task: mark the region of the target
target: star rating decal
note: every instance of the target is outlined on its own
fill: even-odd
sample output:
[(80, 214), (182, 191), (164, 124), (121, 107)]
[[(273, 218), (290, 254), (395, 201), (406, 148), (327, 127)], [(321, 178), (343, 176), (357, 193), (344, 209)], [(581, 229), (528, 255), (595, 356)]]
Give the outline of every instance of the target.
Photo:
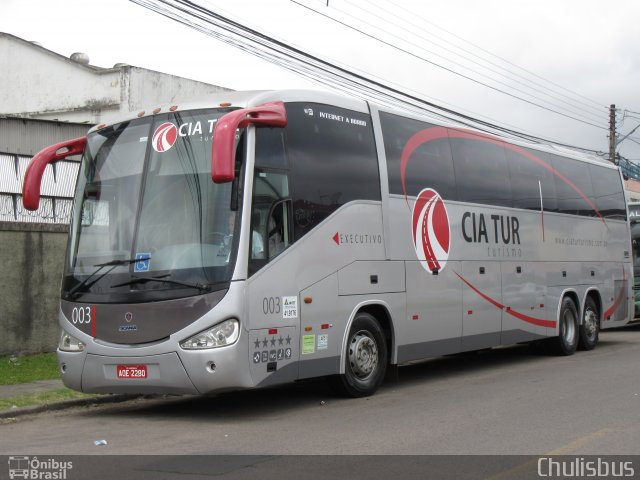
[[(292, 359), (293, 354), (291, 346), (289, 347), (292, 343), (293, 338), (288, 334), (285, 338), (281, 335), (277, 336), (269, 335), (256, 338), (253, 342), (254, 352), (252, 355), (252, 359), (254, 364), (266, 363), (270, 361), (275, 361), (288, 360)], [(282, 348), (275, 350), (271, 350), (267, 351), (263, 349), (277, 346)]]

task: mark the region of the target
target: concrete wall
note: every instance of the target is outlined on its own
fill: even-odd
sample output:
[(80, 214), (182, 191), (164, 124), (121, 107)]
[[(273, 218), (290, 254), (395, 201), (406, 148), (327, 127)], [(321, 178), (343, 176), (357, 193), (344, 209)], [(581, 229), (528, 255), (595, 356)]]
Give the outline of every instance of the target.
[[(122, 82), (125, 87), (123, 102), (121, 106), (121, 113), (134, 112), (168, 104), (180, 104), (184, 102), (201, 99), (208, 96), (214, 96), (218, 93), (231, 90), (226, 88), (172, 75), (132, 66), (121, 68), (123, 77)], [(218, 106), (211, 104), (212, 107)]]
[(640, 181), (638, 181), (633, 179), (629, 179), (624, 181), (627, 199), (627, 201), (640, 201)]
[(24, 353), (33, 353), (54, 351), (57, 345), (59, 335), (58, 318), (58, 305), (60, 294), (60, 286), (67, 242), (68, 228), (62, 225), (39, 225), (11, 222), (0, 222), (0, 264), (2, 271), (0, 278), (0, 355)]

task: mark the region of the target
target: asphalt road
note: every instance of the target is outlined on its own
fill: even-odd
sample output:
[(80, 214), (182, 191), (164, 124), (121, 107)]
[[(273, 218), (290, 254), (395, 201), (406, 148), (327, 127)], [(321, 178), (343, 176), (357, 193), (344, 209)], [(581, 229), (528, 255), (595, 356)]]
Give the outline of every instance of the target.
[[(85, 407), (0, 421), (0, 455), (168, 454), (239, 454), (262, 455), (384, 454), (603, 455), (640, 454), (640, 325), (602, 333), (598, 348), (568, 357), (550, 356), (523, 345), (472, 354), (445, 357), (399, 368), (399, 382), (388, 381), (375, 396), (364, 399), (337, 399), (322, 380), (267, 389), (223, 394), (217, 396), (140, 399), (119, 404)], [(95, 440), (106, 440), (106, 445), (96, 446)]]

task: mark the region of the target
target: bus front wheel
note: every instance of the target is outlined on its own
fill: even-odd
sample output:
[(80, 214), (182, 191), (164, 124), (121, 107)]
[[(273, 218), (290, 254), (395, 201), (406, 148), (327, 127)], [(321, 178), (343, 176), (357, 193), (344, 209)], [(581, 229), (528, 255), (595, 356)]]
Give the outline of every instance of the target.
[(332, 378), (332, 384), (340, 395), (357, 398), (371, 395), (378, 389), (384, 378), (388, 360), (387, 347), (384, 334), (377, 320), (371, 314), (361, 312), (356, 315), (349, 332), (345, 352), (345, 373)]

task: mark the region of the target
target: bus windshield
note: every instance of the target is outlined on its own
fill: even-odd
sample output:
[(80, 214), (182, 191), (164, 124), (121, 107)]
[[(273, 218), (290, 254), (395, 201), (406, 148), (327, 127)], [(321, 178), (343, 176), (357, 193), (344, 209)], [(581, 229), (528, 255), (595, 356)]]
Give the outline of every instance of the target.
[(237, 244), (236, 225), (241, 213), (232, 209), (232, 183), (216, 184), (211, 181), (211, 142), (216, 121), (229, 110), (210, 109), (176, 113), (136, 119), (101, 129), (89, 135), (81, 166), (76, 190), (70, 240), (63, 284), (63, 298), (91, 302), (140, 302), (197, 295), (206, 292), (227, 288), (232, 274)]

